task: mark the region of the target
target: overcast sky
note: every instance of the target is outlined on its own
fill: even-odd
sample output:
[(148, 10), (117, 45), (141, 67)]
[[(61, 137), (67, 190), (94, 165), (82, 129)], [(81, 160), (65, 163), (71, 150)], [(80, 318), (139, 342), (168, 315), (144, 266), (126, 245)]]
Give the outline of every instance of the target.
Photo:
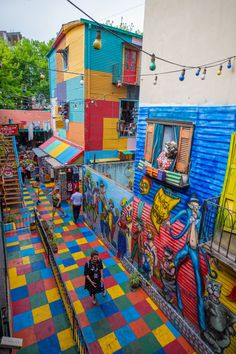
[[(82, 18), (86, 18), (86, 16), (76, 9), (65, 0), (0, 0), (0, 30), (13, 31), (20, 31), (24, 37), (45, 41), (55, 37), (57, 32), (59, 32), (61, 25), (70, 21)], [(71, 0), (78, 6), (99, 22), (105, 23), (106, 19), (113, 20), (115, 24), (119, 24), (122, 16), (125, 23), (129, 24), (133, 23), (135, 29), (143, 30), (144, 4), (146, 0)]]

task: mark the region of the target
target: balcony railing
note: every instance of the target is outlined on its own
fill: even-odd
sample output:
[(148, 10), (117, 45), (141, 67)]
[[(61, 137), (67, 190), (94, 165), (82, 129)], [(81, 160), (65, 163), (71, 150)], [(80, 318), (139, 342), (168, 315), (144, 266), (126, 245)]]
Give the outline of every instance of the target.
[(135, 122), (133, 123), (127, 123), (119, 121), (117, 125), (117, 130), (120, 136), (123, 137), (132, 136), (132, 137), (136, 136), (136, 131), (137, 127)]
[(123, 74), (123, 68), (122, 64), (118, 63), (112, 65), (112, 83), (116, 85), (120, 85), (118, 84), (125, 85), (135, 85), (139, 86), (140, 84), (140, 72), (139, 68), (137, 68), (137, 72), (133, 75), (135, 75), (135, 80), (131, 80), (132, 82), (126, 80), (126, 78)]
[(219, 204), (220, 197), (217, 197), (206, 200), (204, 203), (203, 215), (200, 233), (200, 238), (201, 242), (200, 246), (204, 247), (208, 253), (225, 263), (235, 270), (236, 270), (236, 212), (220, 205)]

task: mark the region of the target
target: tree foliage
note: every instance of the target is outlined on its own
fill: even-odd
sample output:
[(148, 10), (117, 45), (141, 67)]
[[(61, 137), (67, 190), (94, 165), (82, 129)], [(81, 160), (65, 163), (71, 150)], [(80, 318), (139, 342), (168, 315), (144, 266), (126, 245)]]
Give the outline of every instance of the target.
[(19, 109), (25, 109), (29, 108), (29, 98), (34, 97), (32, 96), (38, 97), (39, 94), (43, 94), (47, 100), (49, 97), (48, 64), (46, 54), (49, 52), (52, 41), (47, 43), (34, 40), (24, 39), (12, 46), (7, 45), (1, 38), (0, 41), (0, 58), (1, 62), (0, 71), (0, 108)]

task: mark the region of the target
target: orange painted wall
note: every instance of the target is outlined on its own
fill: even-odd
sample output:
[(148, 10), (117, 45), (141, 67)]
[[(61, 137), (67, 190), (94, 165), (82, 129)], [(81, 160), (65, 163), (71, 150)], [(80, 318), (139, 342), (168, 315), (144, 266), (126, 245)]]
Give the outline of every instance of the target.
[(69, 127), (69, 129), (66, 136), (68, 141), (69, 139), (70, 141), (82, 146), (84, 146), (84, 123), (82, 123), (70, 122)]
[[(83, 24), (71, 29), (65, 36), (65, 47), (69, 46), (68, 71), (79, 73), (84, 73), (84, 31), (85, 27), (84, 24)], [(67, 80), (75, 77), (77, 75), (71, 74), (65, 74), (65, 80)]]
[[(58, 72), (64, 70), (63, 63), (62, 55), (58, 53), (56, 53), (56, 69), (59, 70), (56, 75), (57, 83), (60, 83), (64, 81), (65, 80), (63, 72)], [(60, 42), (56, 49), (56, 52), (59, 49), (64, 49), (66, 47), (65, 43), (65, 38), (63, 38)]]

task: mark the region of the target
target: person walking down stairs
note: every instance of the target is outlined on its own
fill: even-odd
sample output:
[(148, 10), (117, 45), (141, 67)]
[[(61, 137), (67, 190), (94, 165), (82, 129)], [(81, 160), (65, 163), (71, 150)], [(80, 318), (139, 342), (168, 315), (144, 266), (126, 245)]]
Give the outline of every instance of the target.
[(66, 215), (64, 211), (61, 207), (61, 203), (62, 199), (61, 197), (60, 190), (58, 187), (55, 187), (55, 189), (47, 195), (52, 195), (53, 210), (52, 211), (52, 217), (51, 221), (55, 220), (54, 219), (55, 213), (56, 211), (60, 211), (63, 215), (61, 216), (66, 217)]

